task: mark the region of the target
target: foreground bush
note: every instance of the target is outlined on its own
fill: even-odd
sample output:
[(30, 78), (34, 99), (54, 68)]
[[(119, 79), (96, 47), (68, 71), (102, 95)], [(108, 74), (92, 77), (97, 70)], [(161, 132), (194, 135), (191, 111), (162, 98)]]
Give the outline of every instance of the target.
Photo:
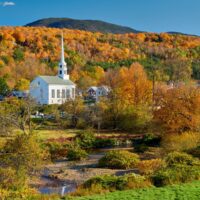
[(20, 134), (22, 135), (18, 135), (12, 140), (8, 140), (3, 149), (2, 148), (2, 153), (0, 159), (1, 159), (1, 163), (3, 166), (10, 167), (15, 170), (17, 171), (23, 169), (27, 174), (34, 173), (41, 168), (48, 158), (48, 152), (47, 152), (41, 148), (41, 145), (36, 136), (37, 135), (31, 134), (28, 135), (24, 134)]
[(154, 174), (153, 179), (152, 179), (155, 186), (162, 186), (175, 184), (184, 183), (190, 182), (196, 180), (200, 180), (200, 171), (199, 166), (192, 166), (182, 165), (184, 166), (179, 166), (170, 168), (166, 168), (159, 171)]
[(77, 145), (75, 145), (71, 146), (68, 150), (67, 155), (67, 159), (70, 161), (78, 161), (86, 159), (88, 155), (86, 151), (82, 149)]
[(104, 157), (99, 160), (99, 166), (102, 167), (106, 167), (114, 169), (114, 168), (119, 169), (130, 169), (136, 167), (139, 161), (139, 157), (138, 155), (127, 151), (119, 150), (114, 150), (106, 153)]
[(151, 160), (144, 160), (139, 162), (138, 167), (139, 170), (141, 174), (146, 175), (150, 175), (162, 168), (163, 168), (164, 164), (164, 161), (160, 159), (153, 159)]
[(193, 156), (199, 158), (200, 160), (200, 146), (197, 147), (192, 149), (191, 149), (188, 151), (187, 152)]
[(164, 160), (165, 160), (166, 166), (163, 168), (157, 171), (152, 177), (152, 178), (154, 185), (159, 186), (169, 185), (171, 184), (184, 183), (196, 180), (200, 180), (200, 163), (198, 159), (192, 157), (192, 156), (185, 153), (175, 152), (168, 154)]
[(134, 189), (150, 187), (151, 185), (150, 181), (148, 180), (144, 177), (139, 175), (133, 174), (128, 174), (130, 175), (120, 176), (110, 176), (96, 177), (92, 178), (87, 181), (77, 189), (75, 193), (74, 193), (71, 195), (78, 196), (88, 195), (95, 194), (100, 194), (117, 190), (121, 190)]

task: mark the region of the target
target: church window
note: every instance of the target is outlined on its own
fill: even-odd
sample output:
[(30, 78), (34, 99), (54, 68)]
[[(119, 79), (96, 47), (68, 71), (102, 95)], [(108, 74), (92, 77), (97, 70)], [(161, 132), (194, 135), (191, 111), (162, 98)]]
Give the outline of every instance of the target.
[(60, 98), (60, 90), (58, 88), (57, 93), (57, 98)]
[(66, 91), (66, 98), (69, 99), (70, 99), (70, 90), (68, 88)]
[(52, 98), (55, 98), (55, 90), (53, 88), (51, 94), (52, 94)]
[(75, 96), (75, 88), (72, 88), (72, 97), (74, 100)]
[(60, 70), (60, 76), (62, 74), (62, 70)]
[(63, 88), (62, 93), (62, 98), (65, 98), (65, 90)]

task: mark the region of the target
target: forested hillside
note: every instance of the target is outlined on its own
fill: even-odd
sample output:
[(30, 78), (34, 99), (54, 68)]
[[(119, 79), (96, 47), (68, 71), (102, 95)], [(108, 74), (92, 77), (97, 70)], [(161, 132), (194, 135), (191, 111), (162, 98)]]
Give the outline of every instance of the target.
[[(158, 81), (167, 81), (171, 80), (178, 81), (184, 81), (191, 78), (200, 79), (200, 38), (195, 36), (173, 35), (164, 33), (158, 34), (149, 33), (111, 34), (94, 33), (90, 32), (76, 30), (62, 29), (64, 33), (66, 58), (71, 76), (71, 79), (77, 83), (79, 87), (84, 88), (94, 84), (95, 85), (99, 83), (107, 70), (111, 68), (118, 68), (123, 66), (128, 67), (134, 62), (138, 62), (143, 65), (150, 79), (153, 77)], [(60, 41), (61, 29), (52, 28), (30, 27), (0, 27), (0, 76), (4, 78), (12, 89), (21, 80), (25, 82), (33, 79), (36, 75), (43, 74), (56, 74), (58, 61), (60, 56)]]
[(93, 32), (112, 33), (120, 34), (127, 33), (136, 33), (140, 32), (136, 30), (129, 27), (126, 27), (110, 23), (102, 21), (96, 20), (80, 20), (68, 18), (48, 18), (46, 19), (42, 19), (28, 24), (25, 26), (41, 27), (60, 28), (65, 28), (72, 29), (89, 31)]

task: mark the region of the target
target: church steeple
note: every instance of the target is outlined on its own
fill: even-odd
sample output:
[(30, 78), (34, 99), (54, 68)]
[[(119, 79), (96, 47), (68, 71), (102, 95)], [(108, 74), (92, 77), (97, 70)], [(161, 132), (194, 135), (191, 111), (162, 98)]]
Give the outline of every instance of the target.
[(69, 75), (67, 73), (67, 65), (65, 61), (64, 52), (64, 43), (63, 34), (62, 32), (61, 41), (61, 57), (59, 65), (58, 74), (59, 77), (65, 80), (69, 80)]

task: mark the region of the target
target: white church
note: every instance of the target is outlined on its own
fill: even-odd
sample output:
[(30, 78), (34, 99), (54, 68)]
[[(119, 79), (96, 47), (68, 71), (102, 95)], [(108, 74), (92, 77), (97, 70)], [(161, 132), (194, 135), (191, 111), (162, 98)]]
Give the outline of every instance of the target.
[(69, 79), (69, 75), (67, 73), (67, 65), (65, 61), (64, 54), (64, 47), (63, 36), (62, 34), (61, 43), (61, 58), (58, 69), (58, 75), (56, 76), (39, 76), (37, 77), (31, 82), (30, 87), (30, 96), (34, 99), (40, 104), (42, 105), (57, 104), (62, 104), (68, 100), (71, 99), (75, 99), (75, 93), (76, 85)]

